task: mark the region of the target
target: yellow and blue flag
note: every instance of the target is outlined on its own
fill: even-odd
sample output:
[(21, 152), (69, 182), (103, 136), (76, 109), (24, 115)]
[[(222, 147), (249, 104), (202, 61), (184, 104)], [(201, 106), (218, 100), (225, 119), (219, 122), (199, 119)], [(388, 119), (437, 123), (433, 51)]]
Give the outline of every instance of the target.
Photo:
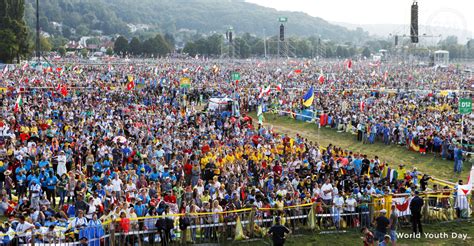
[(312, 85), (310, 89), (303, 97), (303, 105), (306, 107), (310, 107), (312, 105), (314, 98), (314, 90)]

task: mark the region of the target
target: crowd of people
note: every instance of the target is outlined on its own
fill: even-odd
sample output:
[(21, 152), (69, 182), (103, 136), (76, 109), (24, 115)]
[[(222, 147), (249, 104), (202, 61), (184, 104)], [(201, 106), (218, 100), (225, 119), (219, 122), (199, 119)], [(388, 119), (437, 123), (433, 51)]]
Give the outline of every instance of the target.
[[(384, 83), (361, 65), (353, 66), (351, 74), (336, 63), (286, 62), (282, 64), (272, 61), (232, 63), (196, 60), (162, 60), (157, 63), (100, 65), (57, 65), (43, 69), (30, 65), (11, 67), (0, 79), (4, 89), (0, 97), (2, 112), (0, 120), (0, 210), (9, 220), (0, 228), (4, 235), (4, 243), (12, 240), (29, 241), (31, 236), (16, 237), (11, 233), (42, 232), (36, 242), (51, 242), (55, 240), (49, 233), (59, 227), (71, 232), (75, 239), (93, 239), (103, 236), (102, 223), (120, 218), (119, 231), (162, 229), (161, 242), (168, 242), (173, 238), (171, 225), (150, 219), (134, 224), (133, 218), (158, 215), (171, 215), (178, 213), (215, 212), (211, 217), (186, 216), (179, 224), (185, 226), (236, 221), (234, 212), (219, 217), (220, 212), (252, 207), (276, 209), (258, 213), (263, 219), (285, 214), (284, 207), (317, 202), (317, 212), (347, 213), (366, 212), (372, 196), (394, 193), (408, 193), (427, 189), (427, 179), (419, 180), (417, 169), (407, 170), (403, 163), (386, 163), (378, 157), (330, 145), (322, 146), (299, 135), (289, 136), (255, 122), (247, 113), (262, 104), (290, 111), (301, 109), (301, 95), (312, 85), (318, 88), (313, 108), (327, 114), (326, 124), (344, 131), (360, 131), (360, 140), (370, 143), (379, 138), (387, 144), (409, 144), (416, 137), (420, 152), (432, 151), (446, 158), (452, 158), (462, 165), (461, 129), (455, 107), (459, 96), (441, 96), (436, 93), (388, 92), (383, 90), (399, 87), (401, 83), (418, 79), (404, 64), (393, 68), (393, 75)], [(450, 90), (454, 83), (461, 83), (455, 71), (443, 75), (428, 68), (418, 68), (414, 73), (427, 74), (417, 85), (432, 85), (438, 77), (448, 79), (435, 85)], [(240, 106), (234, 113), (205, 110), (206, 99), (213, 96), (229, 96), (238, 101)], [(472, 143), (472, 121), (464, 124), (464, 143)], [(317, 78), (321, 69), (331, 70), (334, 74), (321, 83)], [(207, 239), (216, 241), (217, 231), (211, 227), (204, 232)], [(368, 214), (350, 222), (370, 226)], [(239, 81), (229, 81), (230, 71), (239, 71), (242, 77)], [(183, 76), (191, 78), (191, 88), (180, 85)], [(319, 221), (339, 227), (340, 216), (332, 221)], [(257, 88), (280, 87), (264, 94)], [(196, 230), (191, 230), (191, 240), (196, 242)]]

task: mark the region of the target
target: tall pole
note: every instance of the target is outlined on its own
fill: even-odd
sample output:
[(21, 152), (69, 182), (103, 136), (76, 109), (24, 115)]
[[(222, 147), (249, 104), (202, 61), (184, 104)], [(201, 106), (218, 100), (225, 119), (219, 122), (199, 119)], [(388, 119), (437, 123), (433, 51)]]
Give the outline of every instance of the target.
[(40, 32), (39, 15), (39, 0), (36, 0), (36, 56), (39, 64), (40, 60), (40, 55), (41, 57), (40, 50)]
[(263, 31), (263, 35), (264, 49), (264, 58), (267, 58), (267, 54), (266, 41), (266, 32), (265, 34), (266, 29), (264, 27)]

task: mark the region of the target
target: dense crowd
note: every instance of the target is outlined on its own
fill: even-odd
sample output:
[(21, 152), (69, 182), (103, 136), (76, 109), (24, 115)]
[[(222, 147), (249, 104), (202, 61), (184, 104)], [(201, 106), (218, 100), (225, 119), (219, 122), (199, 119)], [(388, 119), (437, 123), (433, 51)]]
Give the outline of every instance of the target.
[[(34, 231), (43, 233), (38, 242), (50, 242), (49, 233), (57, 226), (75, 232), (76, 239), (84, 237), (91, 239), (101, 235), (101, 224), (111, 219), (122, 218), (119, 229), (126, 232), (135, 229), (156, 229), (159, 224), (154, 220), (146, 220), (142, 223), (132, 223), (127, 219), (160, 214), (231, 211), (245, 207), (274, 208), (278, 209), (257, 213), (264, 218), (284, 214), (282, 207), (317, 202), (320, 214), (328, 210), (351, 213), (367, 211), (371, 196), (393, 193), (406, 193), (427, 189), (428, 175), (419, 180), (417, 169), (407, 170), (402, 163), (385, 163), (376, 156), (371, 156), (330, 145), (322, 146), (299, 135), (289, 136), (257, 124), (246, 113), (262, 103), (287, 110), (301, 109), (301, 96), (312, 84), (327, 92), (317, 92), (314, 107), (328, 116), (326, 124), (344, 131), (354, 128), (371, 144), (378, 136), (386, 143), (409, 143), (415, 136), (419, 146), (462, 163), (462, 148), (458, 145), (461, 132), (458, 114), (453, 110), (438, 109), (439, 105), (452, 109), (459, 97), (446, 97), (435, 94), (389, 93), (378, 89), (396, 87), (412, 75), (404, 65), (393, 69), (394, 76), (385, 84), (365, 73), (368, 69), (353, 67), (354, 73), (336, 69), (337, 63), (313, 65), (309, 62), (279, 65), (273, 62), (215, 64), (211, 61), (159, 61), (158, 64), (112, 65), (104, 66), (82, 65), (59, 65), (44, 70), (29, 66), (18, 67), (2, 74), (1, 83), (6, 87), (0, 98), (2, 113), (0, 120), (0, 184), (2, 189), (0, 211), (10, 219), (0, 228), (4, 233)], [(227, 112), (203, 110), (207, 97), (230, 95), (240, 102), (239, 116)], [(225, 216), (196, 217), (188, 216), (185, 225), (210, 224), (224, 220), (234, 222), (237, 215), (230, 213)], [(317, 79), (319, 69), (334, 69), (335, 77), (320, 84)], [(419, 67), (416, 72), (427, 75), (429, 82), (416, 82), (421, 85), (430, 84), (440, 73)], [(451, 80), (438, 84), (450, 89), (459, 79), (453, 71), (442, 77)], [(472, 123), (466, 121), (464, 134), (466, 143), (472, 142)], [(259, 89), (281, 83), (283, 91), (274, 90), (262, 96)], [(239, 71), (243, 78), (238, 81), (229, 81), (229, 71)], [(192, 77), (191, 88), (184, 88), (179, 84), (182, 77)], [(360, 224), (370, 226), (369, 216), (362, 216)], [(205, 234), (210, 239), (216, 237), (216, 231), (211, 228)], [(172, 236), (169, 230), (162, 238), (167, 242)], [(359, 104), (362, 97), (366, 106), (361, 110)], [(191, 234), (191, 240), (196, 241), (195, 229)], [(294, 73), (295, 67), (301, 67), (302, 72)], [(14, 240), (14, 236), (6, 236), (4, 240)], [(359, 87), (370, 91), (355, 91)], [(18, 239), (26, 242), (30, 237)], [(96, 228), (86, 232), (84, 228)]]

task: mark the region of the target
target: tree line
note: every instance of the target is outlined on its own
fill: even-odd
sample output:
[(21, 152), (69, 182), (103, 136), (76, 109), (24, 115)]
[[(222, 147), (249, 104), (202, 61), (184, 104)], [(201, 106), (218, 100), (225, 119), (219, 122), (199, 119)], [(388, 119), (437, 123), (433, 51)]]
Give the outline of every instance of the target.
[(18, 62), (23, 57), (30, 53), (31, 42), (28, 38), (28, 30), (24, 18), (24, 0), (0, 0), (0, 62), (11, 63), (15, 58)]
[(118, 55), (120, 55), (124, 57), (128, 55), (133, 56), (152, 57), (165, 56), (174, 50), (175, 41), (172, 35), (168, 34), (164, 36), (158, 34), (142, 41), (137, 37), (133, 37), (129, 42), (124, 36), (120, 36), (115, 40), (114, 47), (114, 52)]
[[(417, 48), (410, 45), (409, 41), (402, 43), (396, 48), (393, 43), (388, 40), (371, 40), (357, 45), (351, 42), (339, 43), (314, 36), (306, 37), (298, 37), (292, 36), (287, 39), (289, 55), (293, 57), (298, 57), (311, 58), (315, 57), (328, 58), (348, 58), (358, 56), (362, 58), (368, 58), (377, 53), (382, 49), (395, 51), (395, 47), (399, 52), (413, 54), (423, 57), (429, 56), (431, 51), (442, 49), (449, 50), (451, 59), (474, 59), (474, 40), (470, 40), (463, 44), (458, 44), (458, 39), (454, 36), (449, 36), (439, 42), (436, 46)], [(240, 36), (234, 37), (232, 45), (225, 37), (225, 35), (215, 34), (208, 36), (197, 35), (193, 41), (187, 42), (182, 51), (192, 56), (201, 55), (212, 57), (219, 57), (229, 55), (233, 49), (234, 57), (238, 58), (261, 57), (264, 55), (266, 45), (267, 56), (273, 56), (278, 54), (278, 49), (282, 49), (282, 43), (279, 44), (277, 35), (265, 39), (246, 33)]]
[[(215, 34), (205, 37), (201, 37), (197, 38), (193, 41), (187, 42), (182, 52), (189, 54), (190, 56), (201, 55), (216, 57), (231, 53), (233, 52), (235, 57), (240, 58), (247, 58), (255, 56), (261, 57), (265, 55), (265, 48), (268, 56), (277, 55), (279, 49), (283, 49), (283, 44), (278, 42), (278, 36), (273, 36), (268, 38), (264, 41), (265, 39), (246, 33), (241, 36), (235, 37), (231, 44), (223, 35)], [(354, 44), (349, 42), (345, 43), (336, 43), (331, 41), (323, 40), (319, 37), (314, 36), (306, 37), (293, 37), (288, 38), (288, 52), (290, 56), (303, 57), (308, 58), (312, 57), (333, 58), (349, 58), (361, 54), (369, 57), (374, 49), (380, 47), (389, 49), (390, 43), (383, 41), (378, 41), (366, 44), (375, 47), (358, 47)]]

